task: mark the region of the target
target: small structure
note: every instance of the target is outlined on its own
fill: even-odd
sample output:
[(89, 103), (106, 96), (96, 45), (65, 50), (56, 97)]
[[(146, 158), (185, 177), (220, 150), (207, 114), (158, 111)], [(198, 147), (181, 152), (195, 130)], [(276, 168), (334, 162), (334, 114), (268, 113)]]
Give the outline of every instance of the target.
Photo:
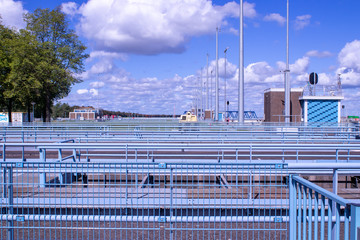
[(302, 96), (300, 99), (303, 111), (303, 120), (305, 123), (310, 122), (323, 122), (336, 123), (340, 123), (341, 117), (341, 101), (345, 98), (341, 96)]
[(97, 115), (98, 115), (99, 111), (92, 107), (81, 107), (83, 108), (74, 109), (74, 112), (70, 112), (69, 115), (70, 120), (95, 120)]
[[(28, 113), (20, 112), (12, 112), (11, 114), (12, 122), (29, 122), (28, 115)], [(9, 117), (7, 112), (3, 113), (0, 113), (0, 122), (9, 122)], [(30, 113), (30, 121), (32, 122), (34, 118), (33, 117), (33, 113)]]
[[(264, 122), (285, 122), (285, 118), (284, 114), (285, 108), (285, 93), (284, 88), (272, 88), (264, 90)], [(300, 122), (301, 120), (302, 110), (301, 105), (299, 99), (303, 94), (303, 88), (292, 88), (290, 94), (290, 116), (285, 116), (290, 118), (290, 122)]]
[(184, 123), (197, 122), (197, 116), (192, 114), (191, 112), (186, 112), (186, 114), (180, 116), (180, 120), (179, 121), (180, 123)]

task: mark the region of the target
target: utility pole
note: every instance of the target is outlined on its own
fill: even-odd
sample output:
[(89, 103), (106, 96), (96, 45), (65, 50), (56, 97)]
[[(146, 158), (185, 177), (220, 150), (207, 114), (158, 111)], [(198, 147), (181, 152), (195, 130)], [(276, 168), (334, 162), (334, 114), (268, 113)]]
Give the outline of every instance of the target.
[(243, 0), (240, 0), (240, 27), (239, 46), (240, 44), (239, 50), (240, 48), (239, 57), (239, 76), (238, 97), (238, 120), (239, 124), (243, 124), (244, 122), (244, 35), (243, 24), (244, 26), (243, 19)]
[(291, 91), (289, 75), (290, 70), (289, 67), (289, 0), (287, 0), (287, 29), (286, 48), (286, 68), (284, 72), (285, 82), (285, 117), (285, 122), (288, 123), (290, 122), (290, 91)]
[(219, 76), (218, 59), (218, 35), (219, 29), (217, 26), (216, 31), (216, 74), (215, 91), (215, 97), (216, 95), (215, 104), (215, 121), (218, 121), (219, 109)]
[(210, 109), (209, 108), (209, 54), (207, 54), (207, 65), (206, 80), (206, 110)]
[(226, 88), (226, 59), (227, 61), (226, 55), (227, 51), (229, 48), (228, 46), (224, 51), (225, 58), (224, 71), (225, 71), (224, 78), (224, 113), (226, 118), (227, 105), (227, 101)]

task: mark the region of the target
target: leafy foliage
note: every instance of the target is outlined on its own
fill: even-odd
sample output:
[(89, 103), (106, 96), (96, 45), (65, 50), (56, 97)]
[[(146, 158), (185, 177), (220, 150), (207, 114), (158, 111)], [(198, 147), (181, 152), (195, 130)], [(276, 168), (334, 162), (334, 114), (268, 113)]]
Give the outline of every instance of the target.
[(53, 10), (45, 9), (38, 9), (31, 13), (26, 14), (24, 18), (27, 24), (27, 28), (17, 31), (7, 28), (0, 23), (0, 108), (6, 108), (10, 114), (13, 108), (20, 109), (27, 109), (30, 116), (31, 106), (34, 102), (37, 108), (41, 108), (42, 116), (44, 116), (44, 121), (50, 121), (52, 106), (55, 101), (68, 95), (71, 89), (72, 85), (81, 82), (80, 73), (84, 71), (84, 60), (89, 56), (86, 53), (86, 48), (79, 40), (77, 36), (72, 29), (70, 29), (64, 13), (60, 12), (60, 7)]

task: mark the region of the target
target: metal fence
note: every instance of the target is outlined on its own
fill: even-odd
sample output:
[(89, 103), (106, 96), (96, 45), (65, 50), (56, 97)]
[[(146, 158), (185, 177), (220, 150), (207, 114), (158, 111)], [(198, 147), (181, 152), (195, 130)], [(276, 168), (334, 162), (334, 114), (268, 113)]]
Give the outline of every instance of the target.
[(342, 239), (346, 240), (350, 239), (354, 240), (359, 238), (358, 229), (360, 226), (359, 217), (360, 219), (360, 207), (359, 203), (353, 203), (340, 197), (339, 196), (320, 187), (296, 175), (291, 175), (289, 179), (290, 205), (290, 239), (326, 239)]
[[(286, 178), (288, 174), (286, 164), (201, 164), (149, 163), (57, 163), (1, 162), (0, 166), (1, 170), (1, 205), (0, 239), (19, 239), (225, 239), (287, 239), (289, 227), (289, 196)], [(40, 177), (45, 177), (43, 184), (38, 183)]]

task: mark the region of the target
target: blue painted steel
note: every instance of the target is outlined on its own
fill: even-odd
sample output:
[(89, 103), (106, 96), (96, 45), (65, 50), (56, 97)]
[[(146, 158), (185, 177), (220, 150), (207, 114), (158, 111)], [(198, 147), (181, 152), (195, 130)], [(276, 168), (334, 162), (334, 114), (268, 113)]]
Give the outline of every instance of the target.
[(352, 205), (351, 208), (351, 222), (350, 239), (352, 240), (356, 240), (359, 238), (358, 231), (358, 230), (360, 226), (360, 206), (356, 205)]
[[(289, 187), (290, 194), (290, 203), (294, 202), (295, 206), (290, 204), (290, 221), (297, 221), (297, 223), (290, 223), (291, 228), (295, 233), (297, 228), (297, 236), (291, 232), (289, 239), (317, 239), (320, 234), (320, 239), (324, 239), (326, 235), (332, 239), (349, 239), (349, 232), (352, 239), (356, 239), (357, 229), (360, 225), (359, 223), (360, 215), (359, 207), (355, 204), (336, 195), (296, 175), (290, 175)], [(327, 231), (325, 231), (325, 221), (327, 221)], [(318, 221), (320, 218), (320, 229), (318, 229)], [(312, 228), (314, 228), (314, 237), (312, 237)], [(319, 201), (320, 203), (320, 216), (319, 213)], [(315, 198), (313, 198), (313, 193), (315, 194)], [(351, 222), (351, 228), (348, 227)], [(295, 200), (291, 198), (295, 196)], [(291, 208), (295, 208), (292, 212)], [(344, 208), (344, 212), (340, 210)], [(341, 224), (343, 221), (343, 227)]]
[[(0, 202), (0, 209), (9, 209), (1, 215), (0, 228), (1, 238), (20, 239), (34, 238), (41, 239), (102, 239), (110, 237), (116, 239), (206, 239), (210, 238), (221, 239), (240, 239), (245, 237), (249, 239), (286, 239), (288, 232), (288, 221), (289, 196), (287, 192), (287, 184), (282, 178), (288, 175), (286, 164), (279, 168), (279, 164), (209, 164), (181, 163), (166, 163), (166, 165), (155, 163), (124, 163), (34, 162), (22, 162), (22, 167), (14, 162), (1, 162), (0, 169), (6, 172), (9, 181), (2, 180), (3, 191), (9, 198)], [(37, 183), (37, 175), (43, 172), (48, 173), (42, 186)], [(71, 181), (59, 181), (60, 174), (71, 178)], [(4, 226), (4, 221), (9, 223)]]
[(330, 101), (332, 100), (307, 100), (308, 102), (308, 122), (330, 122), (337, 123), (338, 121), (338, 100)]

